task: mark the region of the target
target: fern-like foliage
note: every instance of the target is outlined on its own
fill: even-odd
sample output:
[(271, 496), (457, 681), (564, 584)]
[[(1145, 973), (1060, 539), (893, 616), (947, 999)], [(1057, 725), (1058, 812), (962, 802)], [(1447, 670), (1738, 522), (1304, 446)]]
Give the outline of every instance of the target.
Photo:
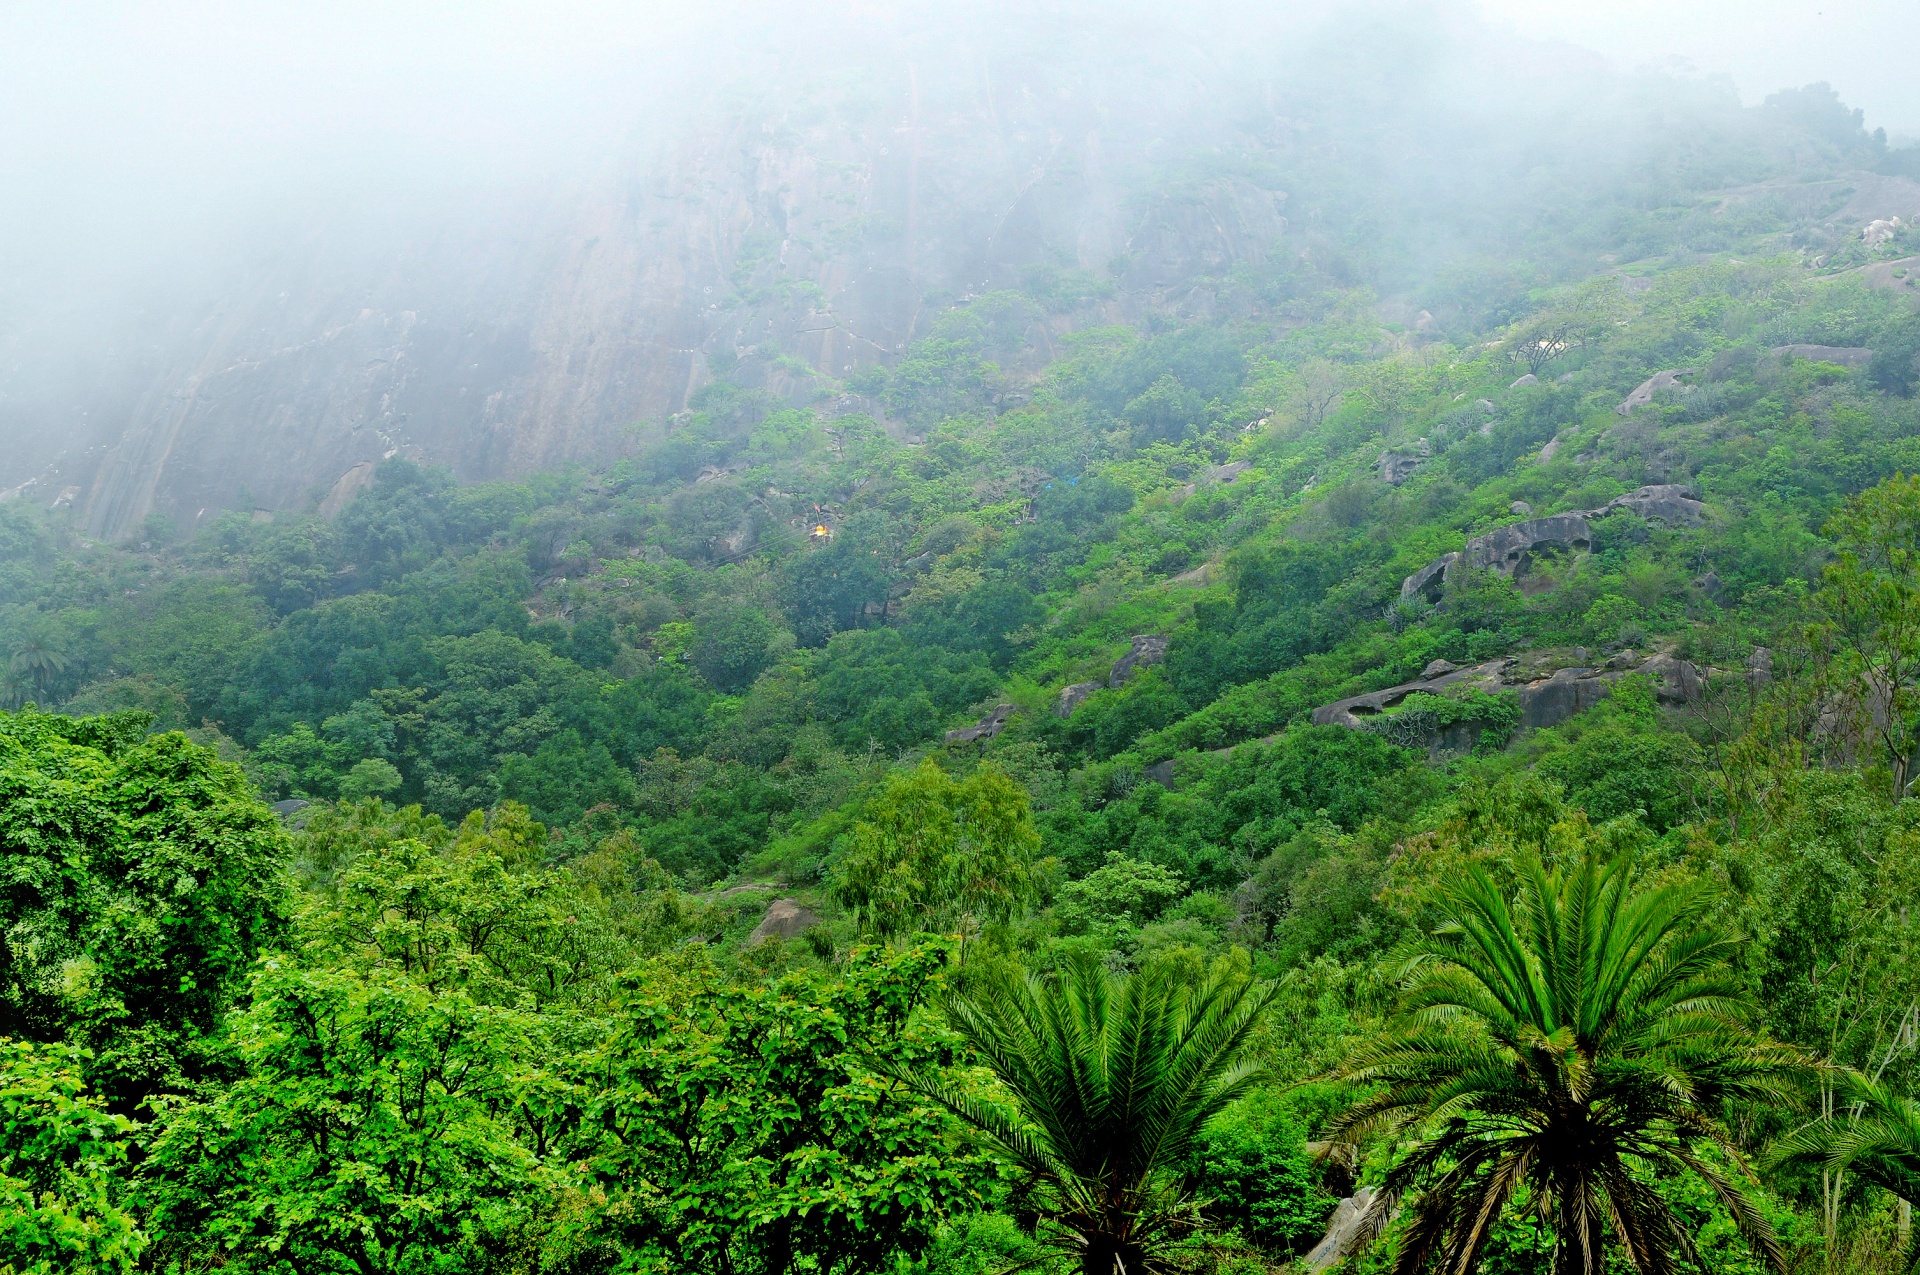
[(1691, 1236), (1652, 1184), (1664, 1174), (1693, 1174), (1716, 1194), (1757, 1254), (1778, 1271), (1784, 1263), (1778, 1240), (1743, 1186), (1748, 1171), (1721, 1118), (1727, 1102), (1792, 1099), (1807, 1071), (1801, 1055), (1749, 1031), (1742, 989), (1728, 964), (1734, 942), (1705, 924), (1709, 900), (1697, 887), (1646, 885), (1628, 856), (1607, 860), (1590, 850), (1564, 872), (1551, 872), (1533, 856), (1518, 863), (1513, 897), (1478, 865), (1434, 893), (1443, 921), (1417, 943), (1400, 971), (1403, 999), (1385, 1033), (1356, 1050), (1338, 1075), (1371, 1091), (1335, 1123), (1337, 1141), (1387, 1133), (1410, 1140), (1373, 1199), (1364, 1234), (1378, 1236), (1403, 1206), (1407, 1211), (1393, 1270), (1400, 1275), (1433, 1269), (1459, 1275), (1474, 1270), (1492, 1228), (1515, 1195), (1524, 1196), (1556, 1235), (1556, 1275), (1596, 1274), (1610, 1240), (1642, 1275), (1664, 1275), (1696, 1257)]
[(1195, 983), (1158, 968), (1119, 978), (1106, 973), (1096, 960), (1080, 960), (1057, 976), (1003, 975), (947, 1002), (947, 1018), (999, 1083), (994, 1097), (924, 1076), (903, 1074), (898, 1078), (953, 1111), (980, 1139), (1026, 1171), (1034, 1205), (1055, 1246), (1068, 1252), (1086, 1275), (1149, 1275), (1169, 1268), (1171, 1246), (1200, 1227), (1199, 1201), (1182, 1171), (1206, 1122), (1255, 1084), (1261, 1069), (1248, 1055), (1248, 1042), (1273, 993), (1225, 967)]
[[(1851, 1173), (1911, 1204), (1920, 1198), (1920, 1103), (1858, 1073), (1846, 1075), (1839, 1092), (1844, 1101), (1831, 1113), (1780, 1139), (1771, 1149), (1769, 1159), (1774, 1165), (1807, 1164), (1837, 1173)], [(1913, 1240), (1906, 1255), (1907, 1270), (1920, 1269), (1920, 1240)]]

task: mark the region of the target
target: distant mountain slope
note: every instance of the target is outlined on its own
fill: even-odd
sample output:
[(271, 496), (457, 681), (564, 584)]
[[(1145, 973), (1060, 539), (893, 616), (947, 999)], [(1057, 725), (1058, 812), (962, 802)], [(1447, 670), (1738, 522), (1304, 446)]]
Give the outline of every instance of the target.
[[(229, 510), (339, 507), (373, 463), (400, 454), (481, 480), (629, 453), (720, 375), (795, 403), (885, 412), (856, 395), (860, 373), (895, 365), (955, 302), (996, 288), (1025, 287), (1051, 314), (1002, 343), (1007, 372), (1038, 369), (1062, 332), (1104, 321), (1203, 321), (1284, 313), (1303, 256), (1316, 276), (1343, 279), (1465, 327), (1500, 318), (1501, 297), (1561, 272), (1589, 273), (1605, 248), (1641, 256), (1675, 228), (1649, 214), (1740, 183), (1821, 177), (1818, 214), (1847, 199), (1846, 150), (1780, 113), (1742, 111), (1723, 91), (1613, 81), (1576, 53), (1501, 44), (1456, 22), (1402, 23), (1338, 45), (1136, 15), (1108, 26), (1055, 13), (984, 22), (834, 28), (773, 73), (734, 73), (640, 134), (599, 172), (549, 189), (499, 188), (381, 215), (364, 209), (245, 250), (211, 290), (182, 294), (76, 365), (72, 382), (42, 386), (29, 322), (14, 339), (0, 410), (20, 445), (0, 461), (0, 488), (45, 504), (72, 503), (94, 537), (127, 539), (153, 514), (185, 532)], [(1531, 243), (1531, 279), (1512, 275), (1513, 243)]]

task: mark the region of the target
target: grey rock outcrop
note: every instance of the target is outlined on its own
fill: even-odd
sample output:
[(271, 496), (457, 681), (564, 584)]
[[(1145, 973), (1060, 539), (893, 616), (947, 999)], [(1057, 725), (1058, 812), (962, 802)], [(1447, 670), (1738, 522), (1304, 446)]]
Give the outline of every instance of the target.
[(1525, 517), (1532, 517), (1534, 509), (1528, 502), (1521, 500), (1516, 500), (1510, 503), (1509, 512), (1515, 515)]
[(1686, 486), (1671, 484), (1648, 485), (1615, 498), (1601, 507), (1522, 521), (1469, 540), (1463, 549), (1443, 556), (1405, 579), (1399, 595), (1402, 603), (1422, 599), (1436, 603), (1442, 595), (1448, 570), (1457, 562), (1474, 569), (1493, 570), (1513, 580), (1525, 577), (1534, 557), (1543, 551), (1583, 552), (1591, 547), (1593, 533), (1589, 520), (1623, 510), (1678, 526), (1696, 526), (1702, 521), (1704, 506)]
[(1658, 484), (1643, 487), (1615, 498), (1598, 509), (1587, 511), (1587, 517), (1601, 517), (1616, 511), (1629, 511), (1644, 517), (1659, 519), (1676, 526), (1697, 526), (1702, 520), (1704, 505), (1695, 498), (1690, 488), (1676, 484)]
[(1797, 358), (1810, 361), (1830, 363), (1850, 367), (1862, 367), (1871, 362), (1874, 353), (1870, 348), (1856, 347), (1839, 347), (1811, 344), (1791, 344), (1772, 348), (1770, 352), (1773, 356)]
[(1377, 473), (1381, 481), (1391, 485), (1398, 485), (1406, 481), (1421, 469), (1431, 457), (1431, 445), (1423, 438), (1409, 448), (1401, 450), (1391, 449), (1383, 452), (1377, 462)]
[(1445, 555), (1404, 579), (1399, 598), (1403, 603), (1421, 599), (1431, 602), (1439, 602), (1445, 582), (1445, 572), (1463, 556), (1457, 551)]
[(768, 907), (760, 923), (747, 937), (746, 946), (753, 947), (775, 938), (786, 939), (798, 937), (821, 922), (821, 917), (791, 898), (775, 899)]
[(944, 738), (947, 744), (967, 743), (993, 738), (999, 734), (1018, 709), (1017, 705), (1004, 703), (997, 706), (974, 726), (947, 731)]
[[(915, 72), (918, 18), (905, 29), (859, 22), (853, 65), (887, 67), (855, 108), (806, 111), (794, 104), (840, 100), (839, 73), (797, 57), (785, 93), (739, 95), (715, 82), (659, 89), (659, 110), (607, 123), (606, 146), (535, 168), (412, 186), (404, 198), (376, 188), (298, 204), (219, 223), (255, 226), (250, 234), (95, 311), (80, 310), (70, 288), (8, 297), (7, 354), (0, 371), (0, 491), (27, 484), (43, 504), (65, 489), (90, 536), (120, 539), (157, 511), (186, 532), (232, 509), (306, 510), (344, 474), (393, 456), (451, 468), (463, 480), (503, 478), (570, 463), (609, 462), (656, 438), (718, 377), (781, 405), (810, 406), (836, 380), (897, 361), (956, 299), (1018, 283), (1034, 266), (1114, 269), (1114, 294), (1070, 312), (1024, 319), (996, 356), (1015, 384), (1052, 357), (1052, 343), (1073, 327), (1203, 309), (1203, 281), (1266, 262), (1287, 236), (1286, 193), (1242, 175), (1171, 181), (1129, 158), (1238, 137), (1223, 97), (1186, 90), (1195, 53), (1166, 49), (1169, 97), (1118, 75), (1096, 39), (1003, 83), (968, 73)], [(999, 24), (954, 21), (943, 28), (983, 66), (995, 62)]]
[(1529, 373), (1518, 378), (1510, 384), (1509, 389), (1516, 389), (1539, 384), (1538, 378), (1535, 374)]
[(1657, 391), (1681, 385), (1679, 378), (1693, 374), (1696, 369), (1672, 369), (1657, 372), (1633, 390), (1615, 409), (1621, 416), (1631, 416), (1635, 409), (1649, 405)]
[(1168, 638), (1157, 635), (1137, 635), (1132, 638), (1131, 650), (1113, 665), (1108, 678), (1108, 686), (1115, 688), (1124, 685), (1138, 668), (1163, 662), (1168, 646)]
[(1325, 1235), (1302, 1260), (1303, 1269), (1312, 1275), (1330, 1269), (1352, 1254), (1372, 1229), (1374, 1221), (1375, 1192), (1373, 1187), (1363, 1186), (1336, 1207)]
[[(1698, 698), (1703, 687), (1700, 672), (1693, 664), (1663, 651), (1645, 656), (1622, 650), (1599, 667), (1578, 665), (1544, 668), (1540, 657), (1503, 657), (1462, 668), (1437, 660), (1417, 679), (1322, 706), (1312, 710), (1311, 723), (1363, 729), (1417, 692), (1437, 694), (1467, 690), (1514, 694), (1521, 711), (1520, 727), (1531, 729), (1549, 728), (1593, 707), (1610, 694), (1615, 683), (1628, 674), (1646, 675), (1653, 681), (1657, 700), (1666, 705), (1680, 705)], [(1455, 737), (1429, 739), (1428, 747), (1456, 751), (1471, 746), (1472, 740), (1464, 731)]]
[(1069, 685), (1063, 688), (1056, 703), (1055, 712), (1057, 717), (1064, 719), (1069, 718), (1078, 706), (1099, 689), (1102, 689), (1102, 684), (1097, 682), (1083, 682)]
[(1368, 720), (1398, 706), (1414, 692), (1439, 693), (1455, 689), (1475, 689), (1493, 693), (1504, 689), (1502, 675), (1512, 661), (1503, 658), (1463, 667), (1454, 666), (1434, 674), (1434, 665), (1430, 664), (1427, 673), (1412, 681), (1345, 699), (1313, 709), (1310, 721), (1316, 726), (1335, 725), (1355, 729), (1362, 729)]

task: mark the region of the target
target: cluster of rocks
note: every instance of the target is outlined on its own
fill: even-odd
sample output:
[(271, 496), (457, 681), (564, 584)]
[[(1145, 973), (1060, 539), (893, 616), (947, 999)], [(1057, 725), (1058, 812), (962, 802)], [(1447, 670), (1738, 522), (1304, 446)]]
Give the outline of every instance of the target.
[(1062, 689), (1056, 702), (1055, 710), (1057, 717), (1069, 718), (1076, 708), (1096, 691), (1103, 688), (1117, 688), (1125, 684), (1137, 669), (1165, 661), (1169, 638), (1159, 635), (1134, 635), (1129, 651), (1112, 665), (1106, 682), (1082, 682), (1069, 685)]
[(1404, 579), (1399, 598), (1406, 603), (1421, 597), (1432, 603), (1440, 599), (1449, 572), (1455, 565), (1470, 569), (1492, 570), (1514, 581), (1525, 577), (1534, 557), (1544, 552), (1584, 552), (1591, 548), (1593, 535), (1590, 521), (1622, 509), (1684, 527), (1699, 524), (1704, 507), (1689, 487), (1673, 484), (1648, 485), (1616, 498), (1599, 508), (1528, 519), (1470, 539), (1462, 550), (1445, 555)]
[[(1695, 665), (1666, 652), (1643, 654), (1624, 649), (1596, 664), (1586, 664), (1587, 652), (1576, 648), (1567, 664), (1550, 651), (1500, 658), (1462, 667), (1445, 660), (1433, 660), (1417, 679), (1313, 709), (1311, 723), (1363, 729), (1416, 693), (1441, 694), (1470, 690), (1514, 694), (1521, 710), (1519, 726), (1533, 730), (1555, 726), (1601, 702), (1622, 677), (1635, 673), (1651, 677), (1660, 703), (1677, 706), (1700, 697), (1703, 676)], [(1431, 752), (1468, 751), (1478, 739), (1479, 725), (1459, 722), (1425, 741)]]
[(1235, 461), (1208, 468), (1200, 480), (1186, 484), (1182, 489), (1183, 496), (1192, 496), (1202, 483), (1217, 485), (1230, 485), (1240, 476), (1251, 468), (1251, 462), (1243, 461)]
[(1432, 448), (1427, 439), (1421, 438), (1414, 443), (1410, 451), (1389, 450), (1382, 453), (1377, 463), (1378, 478), (1383, 482), (1395, 486), (1402, 484), (1414, 475), (1431, 458)]

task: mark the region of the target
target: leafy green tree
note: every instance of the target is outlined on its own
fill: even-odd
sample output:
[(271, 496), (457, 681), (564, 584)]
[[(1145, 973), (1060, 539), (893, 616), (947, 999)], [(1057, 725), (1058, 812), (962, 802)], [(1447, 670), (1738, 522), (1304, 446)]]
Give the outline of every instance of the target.
[(1640, 1273), (1670, 1272), (1695, 1254), (1693, 1235), (1650, 1181), (1649, 1175), (1691, 1175), (1706, 1183), (1768, 1265), (1784, 1270), (1784, 1255), (1767, 1219), (1725, 1165), (1742, 1163), (1722, 1105), (1731, 1100), (1779, 1101), (1790, 1096), (1802, 1056), (1752, 1033), (1742, 983), (1728, 963), (1738, 946), (1705, 921), (1712, 902), (1698, 885), (1643, 885), (1629, 856), (1604, 858), (1588, 845), (1563, 871), (1551, 872), (1533, 854), (1519, 857), (1515, 898), (1479, 863), (1468, 863), (1431, 897), (1441, 921), (1413, 947), (1398, 1015), (1381, 1035), (1357, 1047), (1337, 1074), (1371, 1090), (1337, 1120), (1334, 1136), (1351, 1141), (1378, 1130), (1413, 1139), (1383, 1178), (1364, 1218), (1368, 1233), (1378, 1234), (1406, 1196), (1413, 1196), (1400, 1236), (1394, 1271), (1472, 1270), (1505, 1208), (1521, 1193), (1555, 1237), (1555, 1271), (1587, 1275), (1603, 1269), (1609, 1234)]
[(432, 990), (397, 970), (306, 970), (276, 959), (254, 981), (251, 1004), (235, 1032), (246, 1074), (205, 1101), (170, 1109), (141, 1174), (140, 1204), (158, 1242), (154, 1255), (163, 1267), (194, 1269), (216, 1262), (241, 1271), (293, 1270), (334, 1275), (397, 1275), (473, 1268), (479, 1255), (525, 1224), (536, 1202), (537, 1163), (515, 1137), (512, 1118), (528, 1058), (540, 1051), (529, 1014), (478, 1004), (459, 988)]
[(1907, 796), (1920, 746), (1920, 477), (1894, 476), (1858, 495), (1829, 524), (1828, 531), (1838, 539), (1837, 557), (1826, 569), (1816, 599), (1839, 651), (1830, 671), (1833, 688), (1852, 709), (1858, 731), (1874, 743), (1892, 771), (1892, 797), (1896, 802)]
[(695, 618), (695, 641), (689, 653), (695, 668), (707, 682), (722, 693), (733, 694), (747, 688), (778, 654), (776, 640), (781, 632), (762, 610), (745, 603), (713, 599), (702, 608)]
[(1774, 1165), (1816, 1165), (1827, 1178), (1837, 1180), (1850, 1173), (1896, 1197), (1902, 1203), (1901, 1236), (1907, 1270), (1920, 1261), (1920, 1249), (1911, 1229), (1911, 1207), (1920, 1196), (1920, 1103), (1857, 1071), (1849, 1075), (1839, 1108), (1780, 1138), (1768, 1152)]
[(81, 720), (31, 712), (0, 718), (0, 722), (0, 1033), (51, 1041), (71, 1036), (94, 1047), (90, 1076), (107, 1097), (122, 1104), (182, 1082), (205, 1066), (221, 1021), (256, 959), (284, 930), (286, 834), (254, 794), (241, 771), (178, 734), (145, 735), (149, 718), (139, 712)]
[(993, 1171), (976, 1156), (952, 1146), (950, 1120), (879, 1073), (922, 1071), (950, 1055), (951, 1042), (914, 1019), (946, 957), (938, 946), (902, 952), (860, 948), (840, 979), (797, 973), (763, 985), (739, 985), (701, 962), (655, 962), (636, 980), (618, 1032), (586, 1062), (581, 1080), (593, 1090), (576, 1155), (587, 1165), (589, 1195), (554, 1247), (578, 1259), (636, 1272), (751, 1272), (773, 1275), (804, 1269), (834, 1275), (891, 1270), (928, 1249), (945, 1214), (977, 1205)]
[(993, 1150), (1017, 1166), (1031, 1185), (1029, 1204), (1047, 1228), (1047, 1239), (1086, 1275), (1177, 1270), (1176, 1245), (1202, 1228), (1201, 1199), (1188, 1169), (1206, 1124), (1257, 1083), (1262, 1069), (1250, 1056), (1249, 1042), (1273, 996), (1224, 959), (1198, 982), (1186, 982), (1162, 964), (1120, 979), (1106, 974), (1094, 958), (1080, 958), (1050, 978), (1000, 972), (947, 1002), (948, 1022), (991, 1072), (1004, 1094), (990, 1096), (922, 1075), (901, 1078), (946, 1106)]
[(1084, 877), (1062, 885), (1054, 911), (1066, 933), (1084, 933), (1094, 928), (1118, 923), (1136, 926), (1156, 921), (1163, 911), (1187, 893), (1186, 882), (1176, 873), (1160, 865), (1131, 859), (1117, 851), (1109, 851), (1106, 863)]
[(338, 783), (341, 799), (356, 803), (369, 797), (388, 797), (402, 786), (403, 778), (397, 768), (387, 761), (378, 757), (368, 758), (354, 764)]
[(16, 648), (8, 663), (8, 678), (23, 686), (31, 688), (32, 693), (42, 702), (50, 700), (54, 686), (71, 665), (71, 661), (66, 655), (38, 640), (30, 640)]
[(883, 936), (1008, 919), (1033, 896), (1032, 863), (1040, 843), (1025, 790), (997, 769), (985, 764), (964, 780), (954, 781), (930, 758), (912, 772), (894, 777), (849, 831), (835, 871), (835, 893), (869, 931)]
[(850, 520), (838, 529), (830, 545), (796, 558), (784, 569), (783, 598), (791, 625), (802, 646), (822, 646), (836, 633), (872, 626), (881, 620), (895, 574), (893, 562), (896, 552), (894, 537), (883, 519), (869, 516)]
[(478, 1003), (546, 1005), (590, 994), (625, 963), (627, 955), (608, 917), (583, 907), (567, 871), (539, 867), (547, 831), (511, 802), (488, 815), (474, 811), (449, 838), (372, 840), (339, 875), (326, 900), (301, 919), (309, 959), (372, 973), (381, 970), (397, 971), (433, 993), (460, 988)]
[(1272, 1089), (1249, 1094), (1203, 1127), (1196, 1156), (1201, 1191), (1207, 1198), (1206, 1214), (1210, 1219), (1231, 1224), (1247, 1239), (1276, 1254), (1297, 1251), (1321, 1235), (1334, 1202), (1318, 1181), (1320, 1174), (1307, 1150), (1303, 1127)]
[(146, 1240), (124, 1208), (122, 1178), (131, 1123), (124, 1117), (108, 1114), (86, 1089), (81, 1074), (86, 1055), (65, 1045), (24, 1042), (0, 1037), (0, 1269), (19, 1275), (132, 1275)]

